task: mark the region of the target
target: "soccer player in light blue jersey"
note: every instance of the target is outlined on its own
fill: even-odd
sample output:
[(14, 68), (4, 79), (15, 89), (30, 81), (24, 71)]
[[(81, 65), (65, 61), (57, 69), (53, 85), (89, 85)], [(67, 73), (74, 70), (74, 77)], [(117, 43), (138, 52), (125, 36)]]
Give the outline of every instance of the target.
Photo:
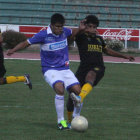
[[(62, 130), (67, 129), (69, 129), (67, 123), (64, 118), (64, 90), (67, 89), (68, 91), (72, 96), (71, 96), (76, 103), (81, 101), (78, 97), (79, 94), (81, 90), (79, 82), (73, 73), (69, 68), (68, 46), (68, 44), (67, 37), (73, 37), (78, 33), (84, 30), (85, 26), (83, 22), (80, 22), (79, 28), (72, 29), (66, 28), (64, 27), (65, 21), (64, 17), (61, 14), (57, 13), (51, 16), (51, 23), (48, 27), (47, 29), (42, 30), (31, 38), (30, 38), (25, 41), (20, 43), (12, 49), (7, 52), (7, 56), (12, 54), (16, 51), (20, 49), (22, 49), (30, 45), (31, 44), (40, 44), (40, 54), (41, 60), (42, 72), (44, 76), (46, 82), (53, 88), (56, 93), (55, 98), (55, 105), (57, 114), (58, 124), (58, 129)], [(79, 107), (75, 105), (75, 109)]]

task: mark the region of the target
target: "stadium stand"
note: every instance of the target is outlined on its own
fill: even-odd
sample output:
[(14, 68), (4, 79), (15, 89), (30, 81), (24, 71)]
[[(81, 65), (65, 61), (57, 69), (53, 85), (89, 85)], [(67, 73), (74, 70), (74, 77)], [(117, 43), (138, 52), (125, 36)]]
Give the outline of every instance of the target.
[(0, 0), (0, 24), (8, 24), (29, 25), (45, 25), (49, 24), (51, 15), (57, 12), (62, 13), (66, 18), (66, 25), (69, 26), (76, 26), (80, 23), (78, 22), (83, 19), (86, 15), (90, 14), (94, 14), (98, 16), (100, 20), (100, 27), (119, 28), (125, 28), (123, 27), (130, 28), (139, 28), (140, 26), (140, 1), (138, 0), (105, 0), (107, 1), (101, 0), (50, 0), (26, 0), (22, 1), (16, 0)]

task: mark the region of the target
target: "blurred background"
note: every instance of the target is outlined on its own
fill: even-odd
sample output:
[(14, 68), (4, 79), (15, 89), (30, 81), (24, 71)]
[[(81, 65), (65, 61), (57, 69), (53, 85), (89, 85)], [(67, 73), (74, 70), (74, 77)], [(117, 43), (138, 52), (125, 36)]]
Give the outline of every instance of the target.
[[(29, 0), (23, 0), (25, 1), (17, 0), (0, 0), (0, 28), (3, 30), (9, 29), (13, 29), (25, 33), (29, 37), (33, 36), (37, 32), (43, 27), (48, 25), (50, 23), (50, 19), (51, 15), (57, 12), (63, 14), (66, 19), (66, 26), (75, 27), (79, 25), (80, 20), (84, 19), (87, 15), (92, 14), (96, 15), (100, 21), (99, 30), (99, 34), (103, 36), (105, 39), (108, 38), (120, 40), (124, 43), (123, 51), (131, 51), (140, 52), (140, 30), (139, 32), (140, 24), (140, 0)], [(76, 44), (73, 44), (73, 49), (76, 49)], [(20, 25), (26, 25), (25, 27), (24, 27)], [(38, 26), (42, 26), (39, 29)], [(112, 30), (112, 28), (115, 29), (116, 30)], [(26, 27), (28, 25), (30, 27)]]

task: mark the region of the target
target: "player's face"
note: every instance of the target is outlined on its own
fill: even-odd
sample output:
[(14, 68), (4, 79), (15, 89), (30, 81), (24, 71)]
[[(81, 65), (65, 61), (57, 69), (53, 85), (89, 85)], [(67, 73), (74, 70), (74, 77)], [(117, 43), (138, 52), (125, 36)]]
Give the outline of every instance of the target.
[(51, 25), (51, 29), (52, 31), (55, 35), (59, 35), (62, 34), (63, 30), (63, 24), (59, 23), (54, 23), (56, 24)]
[(95, 35), (97, 30), (97, 25), (95, 24), (90, 23), (86, 24), (85, 32), (90, 35)]

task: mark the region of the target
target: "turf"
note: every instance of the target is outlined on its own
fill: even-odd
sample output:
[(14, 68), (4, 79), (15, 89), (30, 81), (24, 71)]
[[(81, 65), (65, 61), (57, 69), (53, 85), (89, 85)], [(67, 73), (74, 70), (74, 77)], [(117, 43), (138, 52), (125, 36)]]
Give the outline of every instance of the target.
[[(61, 131), (57, 130), (56, 125), (56, 114), (54, 104), (54, 97), (55, 93), (48, 85), (44, 80), (41, 72), (40, 61), (14, 60), (6, 60), (5, 63), (7, 70), (7, 75), (22, 75), (25, 73), (29, 73), (33, 84), (33, 90), (29, 90), (27, 86), (22, 83), (18, 83), (7, 85), (1, 85), (0, 88), (0, 140), (139, 140), (140, 138), (140, 85), (139, 87), (140, 79), (140, 70), (139, 72), (140, 65), (136, 64), (117, 64), (105, 63), (106, 67), (106, 72), (104, 77), (101, 82), (97, 85), (87, 97), (84, 105), (81, 114), (87, 118), (89, 122), (89, 126), (88, 130), (84, 133), (79, 133), (72, 130), (70, 131)], [(71, 68), (75, 73), (78, 63), (71, 62)], [(65, 102), (67, 98), (67, 92), (65, 95)], [(66, 107), (65, 109), (65, 118), (66, 116)]]

